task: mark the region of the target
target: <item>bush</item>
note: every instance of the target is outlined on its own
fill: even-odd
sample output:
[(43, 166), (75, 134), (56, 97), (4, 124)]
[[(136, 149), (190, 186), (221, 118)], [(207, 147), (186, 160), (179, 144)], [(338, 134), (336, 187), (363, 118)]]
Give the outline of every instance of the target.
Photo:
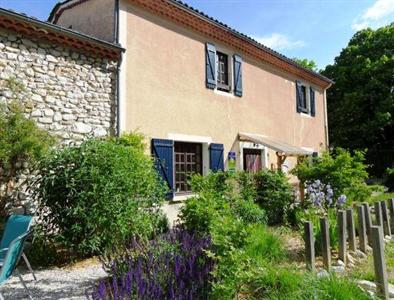
[(390, 168), (386, 170), (387, 175), (386, 179), (385, 184), (391, 193), (392, 192), (394, 191), (394, 168)]
[(291, 172), (298, 177), (301, 182), (304, 183), (308, 181), (312, 182), (316, 180), (320, 180), (325, 184), (330, 184), (334, 191), (334, 198), (336, 199), (343, 194), (347, 195), (349, 199), (356, 201), (364, 201), (370, 196), (371, 191), (364, 181), (368, 178), (367, 167), (364, 163), (364, 153), (360, 151), (355, 151), (353, 155), (349, 152), (339, 148), (332, 152), (333, 153), (325, 152), (321, 157), (313, 158), (307, 158), (296, 166)]
[(205, 254), (211, 244), (209, 237), (197, 237), (178, 227), (165, 234), (157, 237), (149, 243), (133, 240), (132, 244), (126, 248), (123, 256), (108, 260), (106, 263), (112, 276), (111, 280), (103, 280), (96, 286), (91, 294), (93, 299), (97, 300), (106, 299), (201, 299), (208, 299), (210, 275), (213, 267), (213, 261)]
[(265, 233), (257, 227), (265, 221), (265, 212), (255, 203), (253, 198), (254, 188), (250, 188), (250, 177), (245, 174), (231, 174), (219, 172), (204, 177), (197, 175), (193, 177), (191, 183), (192, 189), (199, 194), (195, 197), (188, 199), (181, 211), (181, 219), (188, 230), (212, 237), (211, 255), (217, 264), (213, 272), (212, 291), (210, 298), (215, 299), (229, 299), (234, 297), (253, 271), (251, 260), (245, 253), (246, 245), (253, 242), (257, 247), (261, 246), (257, 235)]
[[(5, 216), (6, 212), (4, 208), (7, 202), (11, 201), (10, 197), (14, 188), (16, 176), (25, 169), (32, 166), (33, 163), (42, 157), (47, 150), (54, 144), (55, 140), (44, 130), (39, 128), (33, 120), (26, 118), (23, 112), (23, 108), (15, 102), (5, 105), (0, 105), (0, 215)], [(7, 185), (3, 193), (2, 184)]]
[(88, 140), (77, 146), (54, 150), (39, 163), (38, 168), (39, 176), (35, 186), (35, 194), (39, 200), (39, 214), (41, 225), (38, 232), (42, 232), (43, 237), (49, 239), (70, 251), (82, 256), (100, 254), (104, 249), (123, 243), (135, 235), (145, 238), (151, 237), (155, 232), (160, 231), (159, 225), (165, 223), (164, 218), (159, 207), (165, 196), (165, 190), (154, 169), (152, 159), (143, 152), (142, 137), (133, 133), (119, 139), (101, 140)]
[(277, 172), (269, 170), (264, 170), (257, 173), (254, 178), (256, 191), (256, 201), (267, 213), (268, 224), (277, 224), (284, 223), (286, 218), (286, 212), (289, 208), (293, 200), (292, 193), (292, 188), (283, 172)]
[(198, 196), (187, 199), (185, 206), (181, 210), (180, 217), (187, 229), (191, 231), (195, 231), (209, 235), (215, 221), (223, 217), (228, 216), (234, 219), (238, 219), (246, 224), (256, 222), (264, 222), (266, 219), (265, 211), (258, 206), (251, 197), (243, 198), (242, 195), (245, 191), (239, 183), (237, 176), (233, 176), (227, 173), (222, 172), (212, 173), (207, 176), (196, 175), (192, 177), (191, 182), (192, 190), (198, 194)]

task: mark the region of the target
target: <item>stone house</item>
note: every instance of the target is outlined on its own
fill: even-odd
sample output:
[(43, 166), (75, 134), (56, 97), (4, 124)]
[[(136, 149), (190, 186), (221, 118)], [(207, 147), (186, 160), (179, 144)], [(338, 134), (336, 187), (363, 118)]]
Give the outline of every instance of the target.
[[(98, 137), (116, 133), (116, 94), (118, 65), (123, 49), (117, 45), (68, 29), (47, 22), (43, 22), (8, 10), (0, 9), (0, 103), (16, 100), (22, 102), (27, 116), (36, 121), (38, 125), (46, 129), (52, 134), (59, 137), (60, 141), (65, 144), (76, 142), (90, 136)], [(18, 208), (23, 207), (28, 210), (30, 203), (23, 182), (28, 174), (20, 174), (17, 180), (17, 186), (21, 187), (15, 191), (13, 204)], [(0, 186), (0, 192), (4, 191), (5, 187)]]
[(122, 55), (119, 76), (118, 124), (120, 132), (133, 130), (137, 128), (150, 137), (152, 154), (159, 159), (158, 169), (172, 191), (174, 200), (182, 199), (190, 193), (190, 187), (187, 183), (188, 176), (192, 173), (206, 174), (209, 170), (228, 169), (240, 169), (256, 171), (262, 168), (281, 169), (286, 172), (294, 166), (300, 156), (317, 155), (328, 147), (326, 92), (333, 82), (327, 78), (300, 66), (290, 59), (260, 44), (251, 38), (177, 0), (66, 0), (56, 5), (50, 15), (48, 21), (60, 26), (74, 29), (121, 46), (127, 50)]

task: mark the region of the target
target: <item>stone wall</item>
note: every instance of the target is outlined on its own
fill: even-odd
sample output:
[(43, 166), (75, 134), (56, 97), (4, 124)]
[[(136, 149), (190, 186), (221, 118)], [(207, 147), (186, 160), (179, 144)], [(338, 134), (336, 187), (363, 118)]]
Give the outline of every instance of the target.
[[(27, 37), (0, 30), (0, 103), (16, 97), (21, 98), (26, 108), (26, 113), (40, 125), (59, 137), (64, 144), (73, 141), (79, 141), (88, 136), (104, 136), (114, 131), (115, 117), (115, 100), (116, 62), (96, 57), (89, 57), (74, 50), (55, 44), (32, 40)], [(15, 84), (20, 87), (20, 91), (16, 93), (12, 88)]]
[[(58, 137), (61, 144), (77, 143), (88, 137), (100, 137), (114, 133), (116, 120), (115, 91), (117, 62), (102, 58), (87, 55), (61, 45), (43, 41), (34, 40), (22, 35), (0, 29), (0, 103), (7, 102), (18, 98), (23, 105), (26, 116), (36, 121), (39, 126), (46, 129), (53, 135)], [(18, 191), (13, 192), (13, 204), (8, 208), (23, 207), (29, 210), (29, 198), (25, 190), (26, 186), (22, 183), (28, 175), (24, 172), (17, 179)]]

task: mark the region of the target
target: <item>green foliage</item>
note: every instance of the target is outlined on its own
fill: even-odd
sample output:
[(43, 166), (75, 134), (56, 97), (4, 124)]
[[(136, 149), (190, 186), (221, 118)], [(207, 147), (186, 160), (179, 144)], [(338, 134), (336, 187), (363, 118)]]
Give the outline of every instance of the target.
[(296, 62), (298, 64), (307, 69), (309, 69), (315, 72), (318, 72), (318, 68), (316, 62), (313, 60), (304, 59), (296, 58), (291, 59)]
[(385, 185), (388, 187), (389, 191), (394, 192), (394, 168), (388, 168), (386, 172), (387, 173), (386, 182), (385, 180)]
[(286, 177), (283, 173), (269, 170), (262, 170), (254, 176), (256, 192), (256, 202), (266, 211), (269, 224), (279, 224), (285, 222), (287, 208), (288, 209), (293, 201), (292, 192), (292, 188)]
[(8, 200), (8, 196), (12, 191), (14, 184), (15, 177), (22, 169), (30, 166), (41, 157), (48, 150), (50, 146), (54, 144), (54, 139), (44, 130), (39, 128), (33, 120), (26, 118), (23, 112), (23, 108), (16, 102), (12, 102), (7, 105), (0, 105), (0, 168), (3, 169), (3, 174), (0, 178), (4, 180), (7, 187), (5, 195), (0, 194), (0, 212), (4, 214), (4, 205)]
[(327, 66), (323, 72), (324, 75), (334, 80), (335, 84), (327, 91), (328, 119), (330, 141), (333, 146), (346, 148), (351, 150), (368, 148), (367, 161), (371, 167), (370, 172), (375, 175), (382, 176), (386, 168), (394, 165), (394, 95), (393, 91), (394, 81), (393, 73), (394, 67), (394, 22), (389, 25), (375, 30), (370, 28), (359, 31), (352, 37), (348, 44), (335, 59), (335, 64)]
[(254, 175), (246, 173), (231, 174), (219, 172), (204, 177), (197, 175), (192, 178), (191, 184), (193, 189), (198, 194), (195, 198), (188, 199), (181, 211), (181, 218), (187, 229), (211, 236), (213, 248), (210, 254), (217, 263), (213, 274), (215, 279), (212, 285), (212, 299), (231, 299), (242, 290), (244, 284), (254, 277), (260, 266), (270, 261), (277, 260), (284, 254), (281, 240), (264, 226), (266, 218), (265, 213), (254, 201), (257, 194)]
[(256, 277), (250, 282), (247, 295), (249, 299), (271, 299), (275, 300), (284, 299), (297, 299), (301, 300), (308, 299), (356, 300), (360, 299), (365, 300), (372, 299), (358, 287), (356, 283), (344, 277), (340, 277), (332, 275), (318, 279), (312, 274), (298, 272), (287, 268), (278, 268), (274, 265), (270, 265), (262, 272), (258, 273)]
[(278, 235), (268, 228), (262, 224), (253, 224), (248, 230), (248, 235), (244, 249), (246, 256), (252, 259), (256, 264), (256, 262), (263, 266), (267, 262), (278, 262), (284, 259), (286, 255), (282, 239)]
[(278, 268), (273, 265), (269, 265), (252, 280), (248, 289), (248, 299), (296, 299), (314, 299), (314, 288), (307, 279), (309, 279), (308, 276), (285, 268)]
[(320, 279), (317, 283), (316, 289), (317, 295), (316, 299), (339, 300), (365, 300), (372, 299), (368, 295), (359, 288), (356, 283), (350, 280), (345, 277), (340, 277), (333, 275)]
[(98, 254), (105, 249), (114, 247), (127, 241), (133, 236), (144, 238), (151, 237), (156, 231), (160, 231), (159, 224), (165, 223), (159, 206), (163, 201), (165, 194), (164, 186), (159, 182), (151, 158), (144, 153), (142, 136), (129, 135), (120, 139), (100, 140), (93, 139), (84, 142), (80, 145), (52, 151), (39, 163), (38, 168), (39, 175), (35, 191), (39, 204), (40, 217), (43, 234), (51, 241), (59, 244), (67, 250), (83, 256)]
[(364, 201), (370, 196), (371, 192), (365, 182), (368, 176), (366, 169), (367, 167), (364, 163), (364, 153), (360, 151), (354, 151), (353, 156), (351, 153), (340, 148), (336, 148), (332, 153), (324, 152), (321, 157), (306, 159), (297, 165), (291, 172), (299, 178), (301, 182), (319, 180), (326, 184), (330, 184), (334, 191), (334, 198), (337, 199), (341, 194), (345, 194), (350, 200), (359, 201)]
[[(311, 221), (313, 225), (313, 231), (315, 242), (315, 250), (317, 254), (322, 254), (322, 232), (320, 226), (320, 217), (322, 216), (317, 213), (315, 208), (311, 207), (311, 208), (303, 210), (298, 211), (297, 216), (297, 224), (299, 229), (303, 234), (303, 223), (306, 221)], [(337, 223), (337, 212), (335, 208), (331, 208), (327, 210), (327, 214), (329, 226), (329, 234), (331, 247), (334, 249), (338, 249), (339, 245), (339, 241)]]

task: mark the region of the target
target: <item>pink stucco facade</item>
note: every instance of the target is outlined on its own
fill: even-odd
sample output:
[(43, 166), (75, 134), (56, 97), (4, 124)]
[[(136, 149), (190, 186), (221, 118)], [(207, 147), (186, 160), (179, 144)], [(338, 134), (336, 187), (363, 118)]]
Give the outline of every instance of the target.
[[(149, 138), (159, 138), (199, 142), (209, 145), (209, 143), (223, 143), (225, 156), (230, 151), (237, 152), (237, 166), (242, 169), (242, 147), (260, 147), (259, 146), (238, 141), (238, 133), (244, 132), (264, 135), (286, 143), (316, 152), (320, 152), (328, 147), (327, 133), (325, 88), (304, 80), (294, 75), (231, 47), (222, 41), (216, 40), (151, 12), (133, 3), (140, 1), (120, 0), (119, 9), (119, 42), (126, 50), (122, 62), (120, 74), (120, 125), (122, 131), (139, 130)], [(113, 9), (115, 1), (110, 0), (85, 1), (80, 5), (64, 11), (57, 24), (75, 28), (83, 32), (108, 40), (113, 39), (114, 27)], [(205, 88), (205, 46), (207, 42), (215, 45), (216, 49), (227, 54), (231, 58), (234, 53), (242, 56), (243, 96), (237, 98), (231, 90), (229, 93)], [(300, 80), (308, 87), (315, 89), (316, 116), (297, 113), (296, 108), (296, 80)], [(277, 160), (275, 151), (266, 147), (261, 147), (265, 152), (265, 167), (276, 168)], [(289, 158), (286, 163), (289, 170), (296, 164), (296, 158)], [(234, 84), (230, 75), (230, 84)]]
[[(149, 137), (168, 138), (175, 134), (207, 137), (214, 142), (225, 144), (225, 153), (230, 151), (240, 152), (237, 136), (239, 132), (246, 132), (266, 135), (293, 145), (307, 148), (319, 152), (327, 147), (325, 122), (326, 108), (323, 89), (305, 82), (306, 85), (310, 85), (316, 90), (316, 113), (314, 117), (296, 112), (296, 93), (295, 82), (298, 78), (280, 71), (266, 64), (215, 41), (162, 19), (134, 6), (127, 1), (123, 1), (121, 7), (125, 21), (122, 43), (126, 48), (125, 58), (126, 73), (125, 78), (124, 113), (124, 131), (139, 129)], [(237, 97), (230, 93), (207, 89), (205, 85), (205, 42), (213, 43), (220, 50), (230, 55), (239, 54), (243, 59), (243, 97)], [(276, 164), (276, 155), (271, 151), (268, 165)]]

